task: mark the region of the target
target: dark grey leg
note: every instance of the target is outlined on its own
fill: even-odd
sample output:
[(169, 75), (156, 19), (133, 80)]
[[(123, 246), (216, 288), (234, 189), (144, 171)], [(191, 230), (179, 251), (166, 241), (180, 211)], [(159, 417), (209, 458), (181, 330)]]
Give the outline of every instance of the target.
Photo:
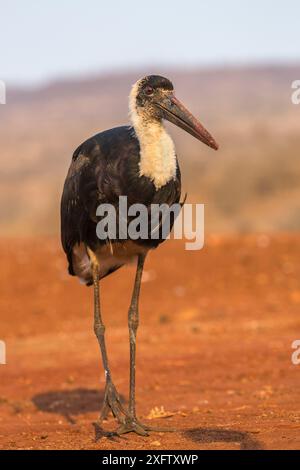
[(139, 324), (139, 300), (140, 288), (145, 257), (145, 255), (140, 255), (138, 258), (136, 275), (132, 297), (128, 315), (129, 338), (130, 340), (130, 380), (129, 403), (129, 412), (132, 417), (136, 418), (135, 399), (135, 380), (136, 358), (136, 337), (137, 331)]
[(139, 323), (139, 298), (142, 275), (146, 255), (140, 255), (138, 258), (135, 281), (130, 305), (128, 315), (129, 338), (130, 342), (130, 378), (129, 401), (129, 411), (130, 419), (126, 419), (126, 423), (120, 426), (118, 433), (121, 434), (133, 431), (142, 435), (148, 435), (148, 431), (156, 431), (160, 432), (171, 431), (175, 431), (172, 429), (168, 429), (156, 427), (152, 427), (142, 424), (138, 419), (136, 415), (135, 396), (135, 379), (136, 357), (136, 336)]
[(168, 429), (152, 428), (141, 423), (136, 419), (135, 402), (135, 368), (136, 346), (136, 335), (139, 317), (138, 310), (138, 306), (140, 287), (145, 256), (140, 256), (138, 259), (137, 269), (133, 293), (128, 315), (128, 319), (130, 342), (130, 381), (129, 404), (129, 411), (125, 410), (121, 403), (119, 395), (113, 383), (110, 370), (105, 341), (105, 327), (102, 320), (101, 314), (99, 289), (99, 267), (98, 262), (93, 252), (87, 249), (91, 260), (93, 273), (94, 297), (94, 329), (100, 348), (102, 357), (103, 365), (105, 371), (106, 383), (104, 400), (100, 416), (97, 425), (101, 426), (103, 419), (105, 419), (110, 409), (120, 425), (116, 432), (119, 435), (130, 432), (134, 432), (140, 435), (147, 436), (149, 431), (173, 431)]
[(135, 432), (138, 434), (146, 436), (148, 433), (142, 424), (137, 421), (135, 407), (135, 369), (136, 347), (136, 336), (139, 320), (138, 306), (141, 280), (145, 258), (145, 255), (140, 255), (138, 258), (136, 276), (130, 305), (128, 315), (129, 339), (130, 341), (130, 375), (129, 398), (129, 418), (126, 418), (126, 422), (119, 427), (118, 434), (122, 434), (130, 432)]
[(113, 383), (110, 370), (105, 341), (105, 327), (102, 320), (100, 307), (99, 284), (99, 265), (93, 253), (89, 251), (92, 264), (93, 275), (94, 297), (94, 331), (100, 347), (106, 382), (104, 400), (98, 424), (101, 424), (111, 410), (114, 416), (120, 424), (125, 423), (128, 414), (121, 403), (119, 395)]

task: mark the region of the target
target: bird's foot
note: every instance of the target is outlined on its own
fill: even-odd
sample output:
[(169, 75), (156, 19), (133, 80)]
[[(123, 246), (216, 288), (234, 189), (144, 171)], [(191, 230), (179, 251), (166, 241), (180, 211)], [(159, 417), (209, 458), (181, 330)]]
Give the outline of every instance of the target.
[(134, 432), (140, 435), (144, 436), (148, 436), (150, 431), (151, 432), (176, 432), (176, 429), (170, 428), (169, 428), (150, 426), (146, 424), (141, 423), (136, 417), (130, 416), (128, 420), (128, 418), (126, 418), (126, 422), (121, 425), (117, 430), (116, 433), (119, 435), (126, 434), (124, 433)]
[(144, 436), (148, 436), (149, 434), (145, 426), (136, 419), (134, 417), (128, 416), (130, 417), (126, 418), (125, 423), (121, 424), (117, 430), (116, 429), (116, 434), (119, 435), (126, 434), (124, 433), (134, 432), (139, 435)]
[(123, 406), (119, 395), (115, 386), (111, 380), (106, 381), (104, 399), (100, 415), (98, 419), (97, 424), (101, 427), (103, 420), (107, 419), (110, 410), (120, 425), (124, 424), (129, 416), (128, 412), (127, 412)]
[(116, 419), (119, 425), (116, 431), (112, 433), (103, 433), (112, 436), (119, 436), (126, 433), (134, 432), (139, 435), (144, 436), (148, 436), (150, 432), (174, 432), (177, 430), (170, 428), (163, 428), (147, 425), (140, 422), (137, 417), (129, 413), (123, 406), (119, 395), (115, 386), (110, 379), (106, 383), (104, 399), (100, 415), (95, 425), (99, 433), (103, 432), (102, 426), (103, 420), (107, 419), (110, 410)]

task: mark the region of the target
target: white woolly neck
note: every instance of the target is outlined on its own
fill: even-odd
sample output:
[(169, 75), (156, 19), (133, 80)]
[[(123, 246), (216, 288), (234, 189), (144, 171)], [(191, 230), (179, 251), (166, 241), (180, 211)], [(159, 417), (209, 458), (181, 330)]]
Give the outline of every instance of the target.
[(176, 177), (176, 157), (174, 143), (170, 136), (164, 128), (162, 121), (151, 119), (140, 115), (137, 110), (136, 103), (137, 83), (132, 89), (130, 96), (129, 105), (131, 121), (137, 135), (140, 145), (140, 176), (145, 176), (151, 179), (157, 190)]

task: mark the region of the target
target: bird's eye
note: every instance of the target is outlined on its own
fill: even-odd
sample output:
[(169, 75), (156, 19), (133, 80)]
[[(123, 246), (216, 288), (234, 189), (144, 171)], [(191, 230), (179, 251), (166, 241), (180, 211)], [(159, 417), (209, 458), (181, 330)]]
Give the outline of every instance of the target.
[(154, 90), (153, 89), (151, 86), (146, 86), (145, 89), (145, 93), (148, 95), (152, 95)]

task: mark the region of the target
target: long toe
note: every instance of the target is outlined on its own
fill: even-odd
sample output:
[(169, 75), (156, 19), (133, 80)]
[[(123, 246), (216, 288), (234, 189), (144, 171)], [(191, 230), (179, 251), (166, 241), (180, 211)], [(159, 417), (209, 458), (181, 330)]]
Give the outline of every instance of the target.
[(173, 428), (168, 428), (156, 426), (152, 426), (144, 425), (144, 429), (145, 427), (146, 431), (153, 432), (177, 432), (177, 429)]
[(143, 436), (147, 436), (149, 435), (147, 431), (142, 424), (138, 423), (134, 419), (130, 418), (129, 421), (127, 418), (126, 422), (119, 427), (116, 432), (119, 435), (126, 434), (124, 433), (134, 432), (139, 435)]
[(105, 390), (104, 400), (101, 412), (98, 420), (98, 424), (101, 425), (104, 419), (106, 419), (110, 410), (116, 419), (120, 425), (124, 424), (129, 417), (128, 413), (123, 406), (119, 395), (116, 388), (112, 382), (107, 382)]
[(136, 417), (135, 421), (139, 424), (138, 425), (142, 427), (148, 432), (175, 432), (178, 431), (174, 428), (168, 428), (157, 426), (151, 426), (147, 424), (141, 423)]

